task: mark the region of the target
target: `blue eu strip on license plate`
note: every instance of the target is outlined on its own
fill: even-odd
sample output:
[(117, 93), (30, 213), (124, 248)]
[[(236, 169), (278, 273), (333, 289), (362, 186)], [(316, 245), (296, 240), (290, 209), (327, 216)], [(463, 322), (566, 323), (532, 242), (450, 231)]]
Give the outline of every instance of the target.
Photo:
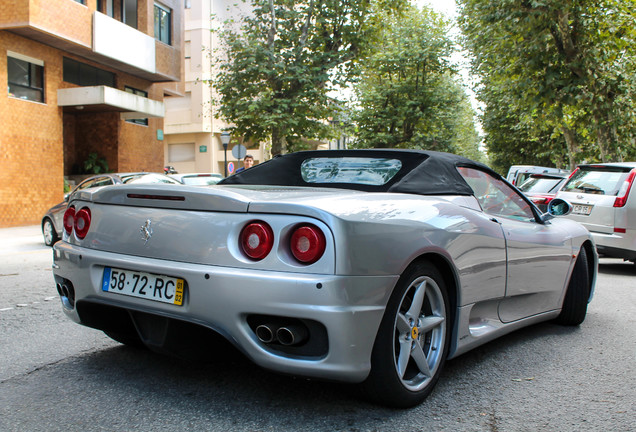
[(184, 285), (183, 279), (143, 272), (139, 272), (115, 268), (105, 267), (102, 282), (102, 291), (120, 294), (182, 306), (183, 303)]

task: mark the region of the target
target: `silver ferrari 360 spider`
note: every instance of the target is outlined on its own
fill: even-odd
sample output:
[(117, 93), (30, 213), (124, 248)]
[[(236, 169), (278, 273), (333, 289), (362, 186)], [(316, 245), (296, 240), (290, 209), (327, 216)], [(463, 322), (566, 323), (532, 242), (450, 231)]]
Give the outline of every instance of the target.
[(572, 210), (565, 200), (552, 200), (548, 213), (541, 213), (527, 198), (488, 167), (462, 157), (438, 152), (407, 150), (338, 150), (295, 153), (277, 157), (224, 180), (215, 186), (169, 188), (150, 185), (126, 185), (83, 190), (72, 196), (65, 214), (63, 240), (54, 246), (54, 276), (65, 314), (75, 322), (101, 330), (119, 342), (178, 354), (199, 336), (210, 332), (222, 335), (259, 366), (281, 373), (360, 384), (366, 396), (387, 405), (404, 408), (418, 404), (432, 391), (446, 360), (523, 326), (547, 320), (570, 326), (583, 322), (596, 279), (597, 257), (591, 236), (580, 224), (557, 216)]

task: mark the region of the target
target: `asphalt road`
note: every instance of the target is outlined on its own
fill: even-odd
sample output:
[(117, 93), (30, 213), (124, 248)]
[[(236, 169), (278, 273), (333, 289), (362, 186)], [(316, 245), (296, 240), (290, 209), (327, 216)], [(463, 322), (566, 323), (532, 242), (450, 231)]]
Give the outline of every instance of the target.
[(76, 325), (64, 318), (53, 283), (51, 268), (51, 249), (43, 246), (39, 227), (0, 229), (0, 431), (413, 431), (635, 431), (636, 399), (636, 266), (616, 260), (602, 259), (595, 298), (589, 307), (586, 321), (577, 329), (545, 323), (515, 332), (448, 362), (435, 391), (421, 406), (407, 410), (394, 410), (372, 405), (358, 398), (354, 386), (292, 378), (266, 372), (220, 344), (217, 358), (207, 362), (179, 360), (121, 346), (95, 330)]

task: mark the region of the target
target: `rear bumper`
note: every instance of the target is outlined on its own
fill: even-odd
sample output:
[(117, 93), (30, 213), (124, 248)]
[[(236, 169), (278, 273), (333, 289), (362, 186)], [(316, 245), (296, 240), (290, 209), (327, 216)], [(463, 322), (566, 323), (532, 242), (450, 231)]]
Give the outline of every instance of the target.
[(594, 240), (599, 254), (604, 256), (632, 260), (636, 260), (636, 232), (632, 230), (628, 230), (626, 233), (615, 233), (609, 234), (605, 233), (591, 232), (592, 236)]
[[(371, 352), (387, 301), (399, 276), (345, 276), (276, 272), (212, 266), (146, 258), (96, 251), (59, 242), (55, 245), (53, 272), (56, 280), (69, 280), (74, 289), (74, 307), (63, 300), (63, 309), (68, 318), (85, 325), (77, 309), (82, 304), (104, 305), (135, 313), (147, 314), (202, 326), (221, 334), (258, 365), (275, 371), (303, 376), (351, 382), (362, 382), (369, 373)], [(263, 315), (318, 322), (326, 330), (327, 346), (325, 353), (314, 358), (277, 350), (259, 340), (247, 319)], [(105, 266), (183, 278), (186, 282), (183, 306), (178, 306), (102, 291), (102, 275)]]

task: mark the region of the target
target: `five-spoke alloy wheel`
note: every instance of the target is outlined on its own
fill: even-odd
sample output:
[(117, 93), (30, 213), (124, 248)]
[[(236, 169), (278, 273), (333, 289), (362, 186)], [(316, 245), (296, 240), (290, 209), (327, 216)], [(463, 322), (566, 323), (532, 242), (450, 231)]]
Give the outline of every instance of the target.
[(448, 352), (450, 325), (450, 307), (443, 279), (436, 268), (426, 261), (410, 266), (400, 279), (386, 309), (375, 343), (372, 356), (372, 370), (364, 384), (365, 390), (372, 398), (382, 403), (397, 407), (409, 407), (420, 403), (432, 390), (438, 379)]

